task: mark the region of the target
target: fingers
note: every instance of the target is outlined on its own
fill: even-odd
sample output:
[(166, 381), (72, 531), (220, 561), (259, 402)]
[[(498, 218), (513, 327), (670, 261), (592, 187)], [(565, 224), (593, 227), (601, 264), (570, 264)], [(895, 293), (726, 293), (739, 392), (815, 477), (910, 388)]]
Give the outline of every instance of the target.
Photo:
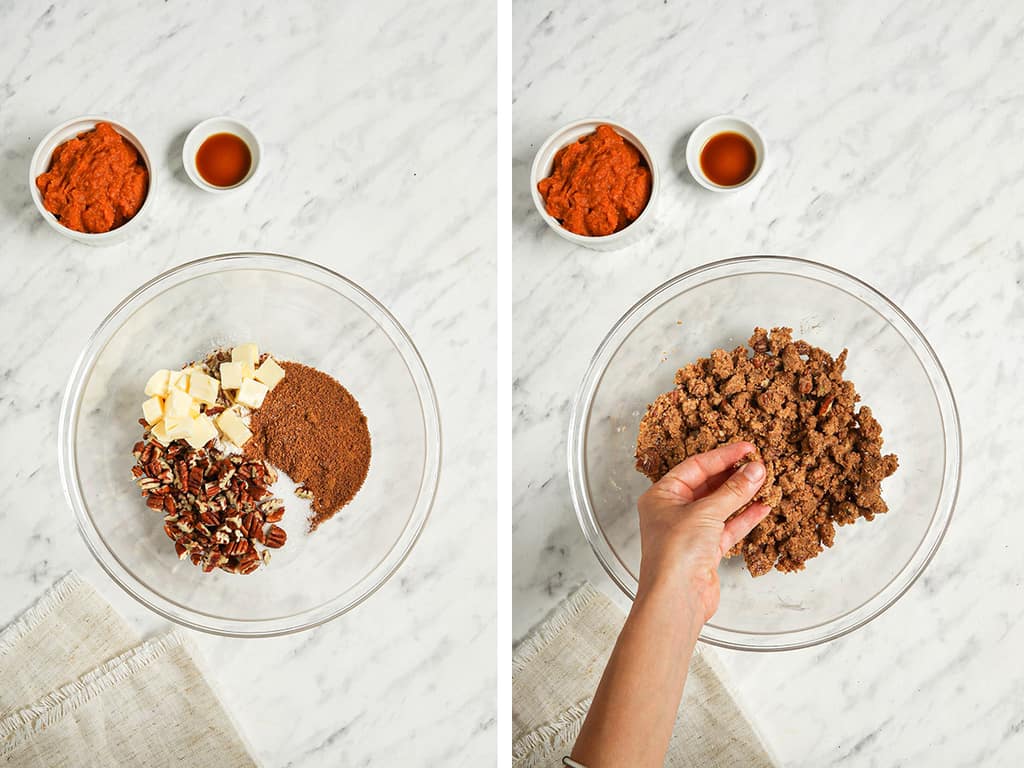
[(713, 516), (723, 521), (751, 500), (763, 483), (765, 478), (765, 468), (763, 464), (755, 461), (746, 464), (734, 473), (718, 488), (697, 502), (704, 508), (712, 512)]
[(770, 507), (760, 503), (754, 503), (727, 521), (721, 536), (721, 551), (723, 556), (734, 546), (756, 527), (758, 523), (765, 518), (770, 511)]
[(740, 460), (756, 448), (749, 442), (737, 442), (716, 448), (708, 452), (691, 456), (673, 468), (655, 485), (659, 485), (687, 501), (695, 499), (708, 489), (705, 485), (709, 479), (728, 471)]
[(730, 466), (728, 470), (709, 477), (705, 482), (693, 490), (694, 500), (702, 498), (720, 487), (729, 477), (735, 470), (735, 466)]

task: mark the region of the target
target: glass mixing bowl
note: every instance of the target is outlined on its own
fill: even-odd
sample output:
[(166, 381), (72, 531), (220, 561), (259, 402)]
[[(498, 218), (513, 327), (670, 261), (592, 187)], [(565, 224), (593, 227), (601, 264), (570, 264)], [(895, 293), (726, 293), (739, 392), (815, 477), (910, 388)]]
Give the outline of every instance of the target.
[(720, 347), (730, 349), (746, 342), (754, 327), (790, 326), (796, 336), (836, 354), (849, 347), (847, 375), (883, 426), (884, 451), (898, 454), (901, 468), (882, 484), (889, 513), (838, 529), (835, 546), (809, 561), (802, 572), (751, 577), (738, 557), (724, 561), (720, 569), (721, 603), (700, 637), (713, 645), (746, 650), (780, 650), (811, 646), (853, 631), (886, 610), (913, 584), (937, 550), (952, 515), (958, 489), (961, 460), (961, 438), (955, 402), (943, 370), (927, 340), (902, 311), (880, 293), (852, 276), (820, 264), (787, 257), (754, 256), (726, 260), (703, 266), (672, 279), (643, 298), (618, 321), (598, 348), (576, 396), (570, 423), (568, 457), (572, 498), (582, 530), (609, 575), (630, 598), (635, 598), (640, 551), (635, 502), (650, 482), (633, 467), (637, 428), (649, 402), (673, 388), (676, 369)]
[[(366, 599), (394, 573), (412, 548), (428, 516), (438, 481), (441, 445), (438, 410), (431, 380), (411, 339), (391, 314), (371, 295), (351, 281), (316, 264), (280, 255), (236, 252), (185, 263), (151, 280), (119, 304), (95, 331), (75, 365), (64, 398), (60, 420), (59, 461), (65, 492), (87, 545), (104, 570), (130, 595), (165, 618), (195, 629), (230, 636), (271, 636), (304, 630), (337, 617)], [(137, 421), (148, 375), (159, 368), (175, 368), (216, 348), (249, 341), (280, 359), (301, 362), (333, 375), (357, 398), (366, 417), (372, 440), (372, 459), (365, 483), (352, 502), (312, 534), (307, 533), (308, 503), (284, 491), (286, 541), (268, 565), (245, 577), (218, 571), (207, 574), (187, 561), (179, 561), (162, 528), (162, 515), (147, 509), (131, 477), (132, 447), (142, 434)]]

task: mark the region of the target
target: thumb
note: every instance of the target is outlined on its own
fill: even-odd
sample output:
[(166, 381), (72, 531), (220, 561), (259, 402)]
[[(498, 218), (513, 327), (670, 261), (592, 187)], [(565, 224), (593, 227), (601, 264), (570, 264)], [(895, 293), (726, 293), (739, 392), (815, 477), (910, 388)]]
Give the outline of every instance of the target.
[(719, 487), (715, 491), (700, 499), (698, 503), (712, 513), (715, 518), (724, 521), (731, 515), (750, 501), (763, 484), (766, 474), (765, 465), (760, 462), (754, 461), (746, 464), (735, 472)]

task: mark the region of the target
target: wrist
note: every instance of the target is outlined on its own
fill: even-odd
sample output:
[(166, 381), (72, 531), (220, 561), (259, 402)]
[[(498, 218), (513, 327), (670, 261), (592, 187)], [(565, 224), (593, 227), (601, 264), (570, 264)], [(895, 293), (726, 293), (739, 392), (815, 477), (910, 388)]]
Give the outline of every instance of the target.
[(634, 602), (634, 610), (643, 611), (652, 610), (664, 616), (685, 633), (692, 636), (695, 641), (704, 623), (705, 603), (705, 588), (700, 584), (700, 580), (682, 574), (670, 576), (660, 572), (657, 577), (649, 580), (641, 579)]
[(638, 590), (638, 594), (676, 595), (680, 599), (690, 597), (702, 597), (717, 585), (717, 573), (694, 559), (683, 556), (676, 558), (663, 558), (658, 562), (649, 564), (641, 560)]

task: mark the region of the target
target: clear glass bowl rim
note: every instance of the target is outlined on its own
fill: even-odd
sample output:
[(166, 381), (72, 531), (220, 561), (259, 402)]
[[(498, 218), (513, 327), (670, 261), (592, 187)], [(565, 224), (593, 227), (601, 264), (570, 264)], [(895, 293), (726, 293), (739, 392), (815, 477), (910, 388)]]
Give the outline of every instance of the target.
[[(110, 578), (135, 600), (161, 616), (180, 625), (211, 634), (232, 637), (270, 637), (296, 633), (319, 626), (352, 610), (381, 588), (405, 561), (421, 534), (431, 511), (439, 482), (442, 444), (439, 410), (433, 383), (415, 344), (396, 318), (374, 297), (355, 282), (319, 264), (291, 256), (266, 252), (245, 251), (212, 255), (178, 265), (149, 280), (116, 305), (93, 332), (74, 364), (62, 401), (58, 433), (58, 462), (64, 495), (75, 516), (78, 530), (94, 558)], [(88, 374), (114, 334), (149, 298), (192, 279), (223, 272), (243, 270), (277, 271), (312, 280), (345, 296), (379, 324), (402, 358), (414, 382), (423, 414), (425, 437), (424, 471), (413, 512), (398, 539), (376, 568), (341, 596), (291, 616), (257, 620), (222, 619), (186, 609), (138, 582), (106, 547), (88, 512), (77, 481), (74, 427)]]
[(929, 528), (913, 556), (885, 587), (860, 606), (826, 623), (788, 633), (757, 633), (727, 630), (709, 623), (701, 631), (700, 640), (711, 645), (736, 650), (761, 651), (782, 651), (814, 646), (839, 638), (869, 623), (893, 605), (920, 577), (941, 543), (951, 521), (959, 490), (962, 459), (962, 437), (958, 412), (950, 384), (941, 363), (923, 333), (897, 305), (872, 286), (842, 270), (815, 261), (780, 255), (747, 255), (707, 263), (669, 279), (640, 299), (615, 323), (596, 350), (574, 398), (568, 429), (567, 454), (570, 493), (580, 528), (607, 574), (631, 601), (636, 597), (636, 581), (604, 537), (589, 498), (585, 460), (586, 432), (593, 398), (609, 361), (640, 322), (665, 301), (682, 292), (725, 277), (761, 273), (791, 275), (819, 280), (856, 297), (882, 316), (909, 342), (916, 342), (914, 350), (930, 382), (942, 418), (945, 441), (945, 458), (942, 489)]

